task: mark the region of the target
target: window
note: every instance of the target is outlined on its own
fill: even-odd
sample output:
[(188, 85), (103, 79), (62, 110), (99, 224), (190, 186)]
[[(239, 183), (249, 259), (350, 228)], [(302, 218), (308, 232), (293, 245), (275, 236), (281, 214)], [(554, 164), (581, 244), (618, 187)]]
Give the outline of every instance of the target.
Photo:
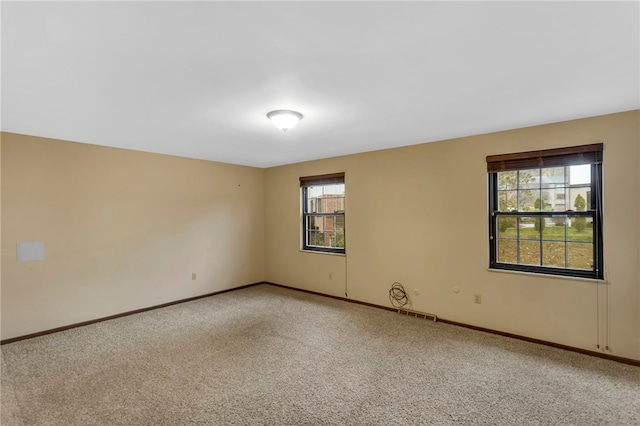
[(602, 143), (583, 146), (512, 154), (488, 156), (490, 237), (490, 268), (557, 275), (603, 279), (602, 212)]
[(303, 213), (302, 218), (303, 250), (318, 251), (337, 253), (345, 253), (345, 193), (344, 172), (328, 175), (305, 177), (300, 177), (300, 185), (302, 189), (302, 195)]

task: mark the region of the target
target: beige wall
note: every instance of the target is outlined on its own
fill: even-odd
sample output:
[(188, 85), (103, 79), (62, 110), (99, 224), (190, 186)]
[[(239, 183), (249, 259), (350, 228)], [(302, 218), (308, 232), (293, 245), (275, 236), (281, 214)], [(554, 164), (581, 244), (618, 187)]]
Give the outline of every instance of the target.
[[(261, 281), (264, 277), (264, 171), (260, 169), (4, 133), (1, 147), (2, 223), (2, 339), (9, 338)], [(45, 260), (17, 263), (16, 258), (16, 242), (44, 241)], [(192, 271), (198, 275), (196, 280), (191, 279)]]
[[(419, 296), (412, 296), (414, 309), (434, 313), (446, 319), (624, 357), (640, 359), (640, 226), (640, 161), (639, 110), (604, 116), (381, 151), (303, 163), (267, 169), (265, 176), (265, 252), (267, 281), (339, 296), (345, 296), (360, 301), (390, 306), (387, 293), (393, 281), (399, 281), (411, 292), (417, 288)], [(486, 155), (604, 142), (604, 215), (606, 283), (488, 271)], [(346, 257), (300, 252), (300, 203), (299, 176), (346, 172)], [(482, 294), (482, 304), (473, 304), (473, 294)]]
[[(630, 112), (272, 168), (266, 170), (3, 133), (0, 148), (1, 221), (2, 339), (18, 336), (264, 280), (389, 307), (388, 287), (396, 280), (421, 294), (412, 297), (414, 309), (435, 313), (441, 318), (640, 360), (640, 111)], [(488, 271), (486, 155), (594, 143), (604, 142), (604, 212), (606, 283)], [(347, 256), (300, 252), (300, 198), (298, 177), (345, 171)], [(37, 241), (45, 242), (45, 261), (16, 263), (16, 242)], [(482, 294), (482, 304), (473, 304), (473, 294)]]

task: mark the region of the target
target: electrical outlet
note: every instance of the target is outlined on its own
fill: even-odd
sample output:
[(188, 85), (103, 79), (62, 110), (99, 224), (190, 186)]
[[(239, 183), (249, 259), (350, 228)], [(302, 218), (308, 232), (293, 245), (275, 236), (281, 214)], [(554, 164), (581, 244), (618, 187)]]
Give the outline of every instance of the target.
[(196, 273), (194, 272), (192, 272), (192, 278), (190, 279), (195, 280), (196, 280)]
[(481, 304), (481, 295), (479, 294), (474, 294), (474, 303), (479, 304)]

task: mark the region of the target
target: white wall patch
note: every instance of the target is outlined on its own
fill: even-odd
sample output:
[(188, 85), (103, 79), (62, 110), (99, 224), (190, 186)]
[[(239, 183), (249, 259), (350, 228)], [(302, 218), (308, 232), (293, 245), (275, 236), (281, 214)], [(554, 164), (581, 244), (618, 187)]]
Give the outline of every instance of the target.
[(44, 241), (37, 241), (35, 242), (29, 242), (17, 243), (17, 261), (19, 262), (36, 261), (44, 259)]

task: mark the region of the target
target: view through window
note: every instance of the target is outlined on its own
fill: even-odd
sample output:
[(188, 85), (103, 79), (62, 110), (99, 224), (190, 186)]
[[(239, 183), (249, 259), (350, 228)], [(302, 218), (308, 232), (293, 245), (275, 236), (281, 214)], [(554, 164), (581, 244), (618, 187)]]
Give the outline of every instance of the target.
[(490, 267), (493, 268), (592, 278), (602, 278), (601, 177), (601, 160), (602, 144), (588, 146), (487, 157), (490, 192)]
[(344, 173), (307, 177), (300, 178), (302, 190), (303, 214), (303, 249), (307, 250), (340, 253), (345, 253), (345, 192)]

